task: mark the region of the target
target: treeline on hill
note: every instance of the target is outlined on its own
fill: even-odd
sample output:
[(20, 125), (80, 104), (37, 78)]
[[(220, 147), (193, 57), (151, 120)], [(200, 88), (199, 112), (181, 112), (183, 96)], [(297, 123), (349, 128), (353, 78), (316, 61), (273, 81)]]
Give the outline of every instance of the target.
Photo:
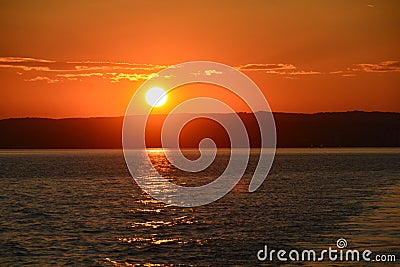
[[(277, 133), (277, 147), (400, 147), (400, 113), (378, 112), (366, 112), (354, 111), (352, 112), (320, 113), (312, 114), (274, 113)], [(34, 118), (0, 119), (0, 148), (5, 149), (28, 148), (52, 148), (56, 149), (69, 148), (121, 148), (121, 140), (123, 117), (110, 117), (106, 118), (88, 118), (54, 119)], [(188, 148), (198, 147), (199, 141), (206, 137), (212, 138), (219, 147), (230, 147), (229, 137), (223, 127), (213, 121), (206, 119), (197, 119), (187, 124), (183, 129), (179, 138), (181, 147)], [(160, 133), (164, 115), (153, 115), (152, 119), (148, 122), (146, 136), (146, 143), (148, 147), (161, 147)], [(254, 114), (248, 113), (239, 113), (249, 134), (251, 147), (260, 147), (260, 136), (258, 126)], [(233, 114), (221, 114), (227, 123), (233, 118)]]

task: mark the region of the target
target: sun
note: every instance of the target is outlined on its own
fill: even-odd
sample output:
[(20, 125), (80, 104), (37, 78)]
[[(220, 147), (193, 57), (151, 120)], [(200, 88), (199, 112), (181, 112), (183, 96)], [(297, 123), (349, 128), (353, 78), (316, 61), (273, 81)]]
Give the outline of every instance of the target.
[(165, 104), (167, 100), (168, 97), (167, 96), (166, 91), (159, 87), (151, 87), (146, 93), (145, 99), (148, 104), (153, 107), (159, 107)]

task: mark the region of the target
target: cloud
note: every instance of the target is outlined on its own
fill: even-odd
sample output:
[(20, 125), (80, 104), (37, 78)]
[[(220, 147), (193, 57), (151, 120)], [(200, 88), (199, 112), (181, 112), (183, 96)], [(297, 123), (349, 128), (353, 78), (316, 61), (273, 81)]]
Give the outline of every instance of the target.
[(143, 64), (129, 63), (107, 62), (95, 62), (87, 61), (85, 62), (68, 62), (69, 64), (73, 64), (75, 65), (75, 69), (81, 71), (102, 70), (106, 71), (115, 70), (122, 70), (135, 71), (139, 70), (146, 71), (158, 71), (162, 69), (168, 68), (170, 66), (165, 65)]
[(315, 71), (294, 71), (286, 73), (288, 75), (311, 75), (322, 74), (321, 72)]
[(155, 73), (147, 73), (149, 74), (141, 73), (124, 73), (112, 72), (102, 73), (99, 72), (95, 73), (75, 73), (59, 74), (55, 75), (58, 77), (65, 78), (69, 80), (81, 80), (82, 78), (93, 77), (99, 77), (109, 79), (112, 83), (123, 81), (142, 81), (147, 80), (158, 75)]
[(346, 77), (351, 77), (356, 76), (359, 72), (378, 73), (400, 72), (400, 61), (384, 61), (379, 63), (367, 63), (355, 64), (351, 67), (348, 67), (341, 70), (330, 71), (324, 72), (313, 70), (303, 70), (292, 64), (286, 64), (282, 63), (274, 64), (261, 64), (257, 63), (247, 64), (236, 68), (243, 71), (263, 71), (267, 74), (283, 75), (287, 78), (292, 76), (301, 75), (338, 75)]
[(57, 74), (56, 77), (60, 78), (64, 78), (68, 80), (76, 81), (77, 80), (81, 80), (81, 78), (94, 77), (103, 77), (105, 76), (101, 73), (68, 73), (64, 74)]
[(14, 68), (26, 71), (49, 71), (51, 70), (47, 67), (31, 66), (30, 66), (15, 64), (1, 64), (0, 62), (0, 68)]
[(48, 83), (54, 83), (60, 81), (56, 79), (52, 79), (48, 77), (38, 76), (34, 77), (36, 78), (26, 79), (24, 80), (27, 81), (33, 82), (38, 81), (44, 81)]
[(67, 73), (68, 74), (58, 74), (55, 76), (60, 77), (71, 78), (84, 77), (99, 76), (103, 76), (103, 74), (101, 73), (86, 73), (74, 74), (76, 73), (71, 74)]
[(210, 76), (214, 74), (222, 74), (222, 72), (212, 69), (213, 70), (206, 70), (204, 71), (205, 75)]
[[(156, 75), (160, 70), (173, 66), (163, 65), (121, 62), (99, 61), (70, 61), (65, 62), (27, 57), (0, 57), (0, 69), (15, 69), (18, 74), (26, 81), (31, 82), (37, 82), (44, 81), (48, 83), (52, 83), (66, 81), (82, 81), (86, 79), (103, 79), (113, 83), (127, 81), (135, 82), (148, 80)], [(254, 71), (268, 75), (279, 75), (285, 78), (292, 78), (310, 75), (338, 75), (348, 77), (355, 76), (361, 72), (370, 73), (381, 73), (400, 72), (400, 61), (385, 61), (378, 63), (364, 63), (358, 64), (342, 69), (330, 71), (322, 72), (315, 70), (302, 69), (292, 64), (284, 63), (250, 63), (235, 68), (242, 71)], [(206, 70), (204, 74), (209, 75), (222, 74), (215, 70)]]
[(240, 70), (253, 71), (265, 71), (284, 70), (292, 70), (297, 68), (295, 66), (291, 64), (286, 64), (280, 63), (278, 64), (247, 64), (242, 66), (236, 67)]
[(291, 64), (280, 63), (276, 64), (256, 64), (252, 63), (254, 64), (248, 64), (241, 66), (237, 67), (237, 69), (244, 71), (262, 71), (267, 74), (285, 75), (285, 79), (286, 78), (297, 75), (311, 75), (322, 74), (322, 73), (318, 71), (304, 70), (299, 70), (295, 65)]
[(400, 61), (386, 61), (382, 62), (373, 64), (369, 63), (357, 64), (355, 65), (359, 68), (354, 69), (355, 71), (374, 72), (400, 72)]
[(44, 59), (40, 59), (25, 57), (0, 57), (0, 63), (14, 63), (31, 62), (37, 62), (44, 63), (42, 62), (50, 63), (55, 61), (46, 60)]
[(353, 69), (349, 68), (348, 68), (344, 70), (331, 71), (326, 74), (332, 75), (336, 75), (346, 77), (352, 77), (357, 76)]
[(0, 57), (0, 68), (13, 68), (25, 71), (37, 71), (48, 72), (61, 71), (70, 70), (74, 69), (74, 67), (62, 62), (51, 61), (44, 59), (27, 58), (7, 57)]
[(98, 77), (108, 79), (112, 82), (129, 81), (137, 81), (146, 80), (152, 77), (161, 70), (170, 67), (167, 65), (144, 64), (120, 62), (98, 61), (89, 61), (61, 62), (49, 60), (23, 57), (0, 57), (0, 68), (18, 69), (19, 74), (32, 77), (32, 74), (37, 74), (35, 78), (29, 78), (24, 81), (43, 81), (46, 76), (49, 83), (66, 80), (81, 80), (92, 77)]
[(42, 71), (57, 72), (72, 71), (81, 72), (97, 70), (107, 71), (114, 70), (122, 70), (135, 71), (139, 70), (146, 71), (157, 71), (170, 67), (167, 65), (143, 64), (130, 63), (112, 62), (79, 61), (73, 62), (60, 62), (43, 59), (28, 58), (20, 57), (0, 57), (0, 67), (11, 68), (18, 68), (27, 71), (33, 70)]
[(148, 80), (158, 75), (156, 73), (144, 74), (139, 74), (135, 73), (131, 74), (127, 73), (107, 73), (111, 75), (110, 80), (115, 83), (115, 82), (119, 82), (123, 80), (133, 81), (137, 81)]

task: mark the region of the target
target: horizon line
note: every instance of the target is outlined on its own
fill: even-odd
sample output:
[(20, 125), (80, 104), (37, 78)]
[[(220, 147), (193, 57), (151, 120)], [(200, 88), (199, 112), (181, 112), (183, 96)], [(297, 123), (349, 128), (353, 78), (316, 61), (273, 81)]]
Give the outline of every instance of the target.
[[(335, 113), (337, 114), (342, 113), (385, 113), (400, 114), (400, 111), (376, 111), (354, 110), (348, 110), (346, 111), (323, 111), (311, 113), (299, 112), (272, 111), (273, 114), (283, 114), (306, 115), (329, 114)], [(74, 119), (82, 119), (105, 118), (122, 118), (127, 115), (117, 115), (115, 116), (88, 116), (90, 117), (84, 116), (80, 117), (76, 116), (68, 117), (45, 117), (35, 116), (29, 117), (31, 116), (19, 117), (10, 117), (0, 118), (0, 121), (4, 120), (17, 119), (49, 119), (53, 120)], [(195, 115), (204, 114), (216, 114), (225, 115), (234, 114), (234, 112), (202, 112), (200, 113), (176, 113), (171, 115), (188, 115), (197, 114)], [(255, 112), (236, 112), (236, 114), (252, 114), (262, 112), (270, 112), (268, 111), (257, 111)], [(161, 116), (170, 115), (167, 113), (161, 113), (157, 114), (150, 114), (152, 115)], [(135, 114), (129, 116), (144, 116), (148, 114)]]

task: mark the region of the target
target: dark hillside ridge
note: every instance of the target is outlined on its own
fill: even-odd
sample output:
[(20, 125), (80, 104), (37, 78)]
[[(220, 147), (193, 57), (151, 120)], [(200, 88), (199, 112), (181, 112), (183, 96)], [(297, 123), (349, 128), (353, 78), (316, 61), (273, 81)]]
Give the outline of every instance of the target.
[[(277, 132), (277, 147), (400, 147), (400, 113), (351, 111), (347, 112), (321, 113), (312, 114), (274, 113)], [(65, 149), (72, 148), (76, 149), (95, 148), (121, 148), (121, 139), (123, 117), (108, 117), (106, 118), (82, 118), (60, 119), (26, 118), (6, 119), (0, 120), (0, 148), (5, 149)], [(214, 123), (203, 119), (194, 122), (182, 131), (180, 138), (181, 146), (187, 148), (197, 147), (200, 140), (205, 137), (210, 137), (214, 139), (218, 147), (230, 147), (229, 139), (223, 129)], [(251, 147), (260, 147), (259, 131), (253, 114), (245, 113), (239, 113), (248, 131)], [(151, 129), (146, 137), (148, 147), (161, 147), (159, 136), (162, 118), (160, 114), (160, 120), (156, 119), (147, 126)], [(228, 121), (233, 114), (220, 114)]]

